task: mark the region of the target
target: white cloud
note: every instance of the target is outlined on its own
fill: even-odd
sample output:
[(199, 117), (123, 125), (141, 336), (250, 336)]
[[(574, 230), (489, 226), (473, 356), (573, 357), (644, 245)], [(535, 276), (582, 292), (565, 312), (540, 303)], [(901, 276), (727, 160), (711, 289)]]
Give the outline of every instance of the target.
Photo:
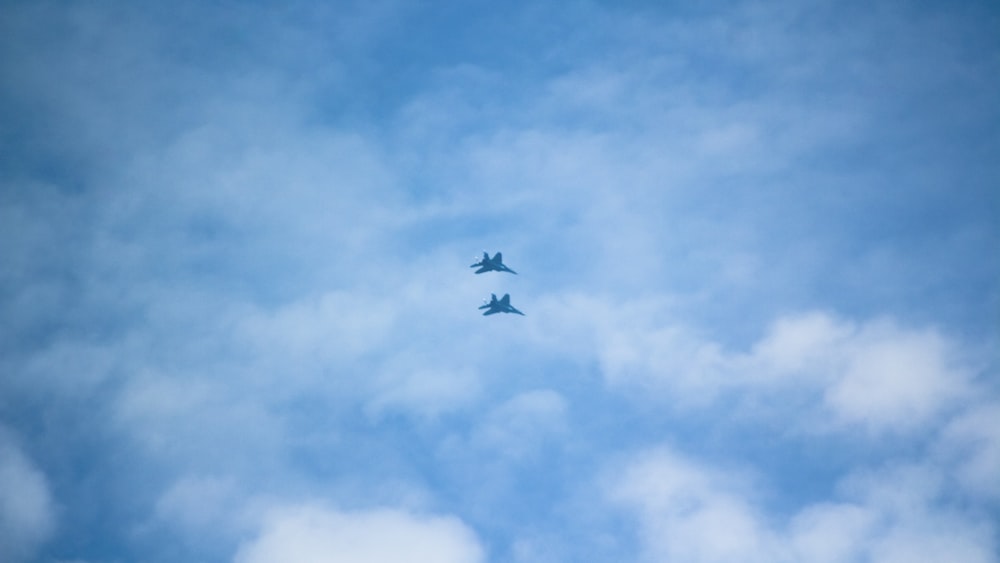
[(315, 297), (307, 297), (271, 310), (257, 310), (238, 319), (238, 329), (246, 340), (245, 344), (263, 359), (274, 359), (286, 366), (293, 366), (298, 369), (285, 370), (285, 374), (295, 377), (314, 373), (324, 367), (340, 365), (365, 353), (383, 347), (389, 335), (396, 317), (388, 300), (378, 299), (359, 291), (331, 291)]
[(385, 509), (356, 512), (344, 512), (313, 505), (300, 505), (277, 509), (268, 516), (258, 537), (241, 545), (234, 558), (235, 563), (321, 563), (325, 562), (392, 563), (403, 561), (418, 563), (476, 563), (484, 560), (484, 552), (474, 532), (455, 517), (420, 515), (397, 510)]
[(462, 369), (454, 370), (444, 368), (432, 369), (417, 367), (422, 364), (404, 361), (395, 362), (377, 377), (376, 388), (366, 408), (369, 413), (376, 416), (387, 410), (398, 410), (415, 413), (427, 417), (432, 417), (469, 406), (480, 395), (480, 384), (474, 371)]
[(36, 551), (52, 534), (56, 526), (53, 502), (46, 478), (34, 465), (4, 428), (0, 427), (0, 560), (15, 563), (32, 560)]
[[(113, 404), (113, 422), (131, 438), (131, 447), (159, 463), (199, 471), (253, 472), (272, 467), (281, 460), (275, 455), (283, 450), (289, 438), (280, 419), (270, 409), (275, 405), (255, 395), (260, 390), (247, 388), (239, 381), (232, 381), (213, 373), (202, 373), (146, 371), (134, 374), (124, 385)], [(273, 402), (282, 399), (268, 396)]]
[[(788, 540), (796, 561), (826, 562), (869, 561), (904, 563), (919, 561), (942, 563), (953, 561), (984, 563), (995, 562), (993, 535), (996, 531), (970, 514), (950, 513), (947, 508), (928, 504), (926, 499), (902, 499), (909, 504), (906, 512), (899, 511), (895, 506), (881, 504), (877, 498), (862, 498), (855, 502), (824, 504), (808, 507), (794, 517), (790, 526)], [(892, 487), (891, 483), (879, 483), (877, 487)]]
[(734, 561), (792, 561), (841, 562), (864, 561), (896, 562), (923, 561), (933, 562), (966, 561), (981, 563), (996, 562), (996, 525), (981, 519), (980, 513), (949, 506), (943, 494), (943, 476), (938, 469), (927, 465), (897, 465), (874, 471), (857, 471), (842, 481), (835, 498), (803, 506), (784, 521), (764, 511), (760, 489), (738, 475), (662, 448), (639, 455), (626, 463), (624, 470), (618, 471), (609, 491), (610, 499), (634, 511), (640, 523), (642, 545), (649, 560), (678, 560), (708, 563)]
[(661, 394), (666, 391), (672, 399), (684, 404), (703, 404), (724, 388), (725, 382), (721, 379), (727, 360), (718, 344), (700, 337), (681, 323), (671, 321), (673, 304), (670, 299), (660, 296), (623, 300), (576, 292), (548, 296), (539, 302), (538, 321), (534, 317), (530, 320), (533, 341), (571, 357), (582, 363), (597, 362), (606, 381), (617, 389), (637, 388)]
[(834, 365), (838, 350), (842, 349), (856, 329), (852, 324), (846, 323), (827, 314), (815, 312), (780, 318), (773, 322), (768, 332), (753, 348), (752, 354), (753, 362), (760, 362), (764, 368), (760, 376), (764, 377), (815, 378), (826, 380), (835, 376), (830, 372)]
[(975, 374), (958, 345), (933, 328), (907, 328), (887, 318), (857, 323), (820, 311), (779, 317), (747, 353), (731, 351), (673, 318), (671, 303), (664, 299), (641, 298), (623, 301), (572, 294), (543, 303), (544, 313), (553, 318), (535, 326), (537, 340), (564, 346), (569, 342), (566, 352), (589, 355), (596, 359), (608, 384), (620, 390), (641, 389), (640, 400), (662, 398), (677, 406), (707, 405), (721, 394), (739, 392), (744, 401), (783, 408), (782, 397), (806, 400), (805, 406), (824, 416), (816, 416), (809, 426), (842, 429), (857, 427), (872, 433), (907, 432), (926, 427), (971, 394)]
[(856, 471), (841, 482), (841, 494), (854, 506), (869, 513), (872, 525), (865, 529), (866, 534), (855, 537), (860, 552), (870, 559), (895, 563), (914, 561), (942, 562), (961, 561), (984, 563), (997, 561), (995, 524), (981, 519), (981, 513), (963, 512), (961, 506), (950, 506), (945, 499), (945, 476), (938, 467), (926, 464), (899, 464), (872, 471)]
[(827, 314), (815, 312), (778, 319), (748, 356), (737, 361), (736, 366), (745, 371), (749, 381), (757, 380), (769, 385), (814, 387), (822, 394), (821, 405), (843, 425), (857, 425), (874, 432), (911, 430), (920, 428), (968, 395), (973, 377), (971, 369), (965, 365), (955, 344), (933, 329), (914, 329), (902, 327), (890, 320), (880, 319), (858, 325)]
[(859, 423), (871, 429), (906, 429), (921, 426), (967, 393), (971, 375), (965, 367), (955, 363), (950, 343), (935, 332), (903, 329), (891, 323), (877, 322), (868, 324), (854, 335), (850, 344), (839, 351), (846, 365), (835, 381), (825, 392), (824, 403), (842, 419), (851, 423)]
[(957, 481), (964, 489), (973, 495), (994, 501), (1000, 501), (1000, 430), (1000, 403), (993, 402), (974, 406), (950, 421), (943, 430), (937, 447), (939, 454), (947, 462), (953, 464)]
[(847, 503), (824, 503), (805, 508), (792, 519), (789, 530), (790, 538), (790, 549), (801, 556), (801, 560), (818, 563), (839, 563), (858, 560), (863, 541), (867, 541), (876, 522), (876, 515), (863, 507)]
[(637, 510), (647, 559), (653, 561), (686, 561), (695, 562), (778, 561), (775, 540), (763, 524), (760, 515), (743, 495), (743, 485), (733, 476), (687, 459), (667, 449), (659, 449), (642, 455), (628, 464), (611, 490), (612, 499)]
[(156, 502), (155, 513), (159, 519), (177, 525), (187, 532), (193, 534), (200, 534), (212, 527), (216, 533), (224, 533), (222, 529), (232, 525), (231, 515), (237, 511), (239, 493), (236, 483), (231, 479), (212, 477), (201, 477), (187, 476), (175, 482)]
[(549, 440), (555, 440), (568, 431), (567, 420), (568, 406), (566, 400), (557, 392), (546, 389), (523, 392), (501, 404), (486, 414), (483, 419), (473, 432), (470, 440), (475, 447), (482, 448), (509, 458), (522, 458), (536, 452)]

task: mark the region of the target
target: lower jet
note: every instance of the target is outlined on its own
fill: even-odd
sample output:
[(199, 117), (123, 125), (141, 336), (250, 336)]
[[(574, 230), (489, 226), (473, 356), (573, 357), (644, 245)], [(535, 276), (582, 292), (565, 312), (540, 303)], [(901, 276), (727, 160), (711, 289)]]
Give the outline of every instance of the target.
[(490, 302), (479, 307), (479, 309), (489, 309), (483, 313), (484, 316), (499, 313), (513, 313), (525, 316), (522, 312), (513, 307), (510, 303), (510, 298), (509, 294), (505, 294), (502, 298), (498, 300), (495, 294), (491, 294), (491, 300)]
[(514, 274), (518, 274), (517, 273), (502, 263), (502, 253), (498, 252), (491, 258), (489, 257), (488, 253), (484, 251), (482, 260), (474, 264), (470, 265), (470, 267), (480, 267), (474, 274), (479, 274), (490, 271), (507, 272)]

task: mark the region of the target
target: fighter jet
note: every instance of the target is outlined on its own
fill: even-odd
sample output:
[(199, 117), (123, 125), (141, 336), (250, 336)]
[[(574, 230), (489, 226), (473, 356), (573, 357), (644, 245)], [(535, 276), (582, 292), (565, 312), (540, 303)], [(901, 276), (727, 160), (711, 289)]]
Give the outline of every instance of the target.
[(482, 260), (474, 264), (470, 265), (470, 267), (480, 267), (474, 274), (479, 274), (490, 271), (507, 272), (514, 274), (518, 274), (517, 273), (502, 263), (502, 252), (497, 252), (491, 259), (488, 254), (488, 253), (484, 251)]
[(525, 316), (522, 312), (510, 305), (510, 298), (509, 294), (505, 294), (502, 298), (498, 300), (495, 294), (491, 294), (491, 300), (490, 302), (479, 307), (479, 309), (489, 309), (482, 314), (485, 316), (497, 313), (513, 313)]

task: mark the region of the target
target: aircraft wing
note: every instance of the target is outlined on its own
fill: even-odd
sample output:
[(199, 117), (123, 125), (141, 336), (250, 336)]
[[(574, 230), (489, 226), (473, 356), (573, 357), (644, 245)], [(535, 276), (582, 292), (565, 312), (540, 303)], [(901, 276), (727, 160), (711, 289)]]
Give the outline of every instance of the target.
[[(480, 274), (489, 271), (489, 267), (485, 265), (481, 265), (480, 269), (477, 270), (473, 273), (478, 274)], [(472, 267), (479, 266), (479, 264), (475, 264), (477, 265), (470, 266)]]
[(495, 314), (499, 312), (500, 311), (494, 308), (491, 308), (491, 309), (483, 313), (483, 316), (486, 316)]

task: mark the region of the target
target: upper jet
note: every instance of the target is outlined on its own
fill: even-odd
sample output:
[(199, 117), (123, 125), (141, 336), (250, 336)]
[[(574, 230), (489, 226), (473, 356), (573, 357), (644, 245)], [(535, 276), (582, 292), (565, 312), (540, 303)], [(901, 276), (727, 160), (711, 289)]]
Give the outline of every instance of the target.
[(479, 307), (479, 309), (489, 309), (483, 313), (484, 316), (499, 313), (512, 313), (524, 316), (524, 313), (513, 307), (510, 303), (510, 298), (509, 294), (505, 294), (502, 298), (498, 300), (495, 294), (491, 294), (491, 300), (490, 302)]
[(470, 265), (470, 267), (479, 267), (479, 269), (475, 271), (475, 274), (479, 274), (490, 271), (507, 272), (514, 274), (518, 274), (517, 273), (502, 263), (502, 253), (498, 252), (491, 258), (489, 257), (488, 253), (484, 251), (482, 260), (474, 264)]

